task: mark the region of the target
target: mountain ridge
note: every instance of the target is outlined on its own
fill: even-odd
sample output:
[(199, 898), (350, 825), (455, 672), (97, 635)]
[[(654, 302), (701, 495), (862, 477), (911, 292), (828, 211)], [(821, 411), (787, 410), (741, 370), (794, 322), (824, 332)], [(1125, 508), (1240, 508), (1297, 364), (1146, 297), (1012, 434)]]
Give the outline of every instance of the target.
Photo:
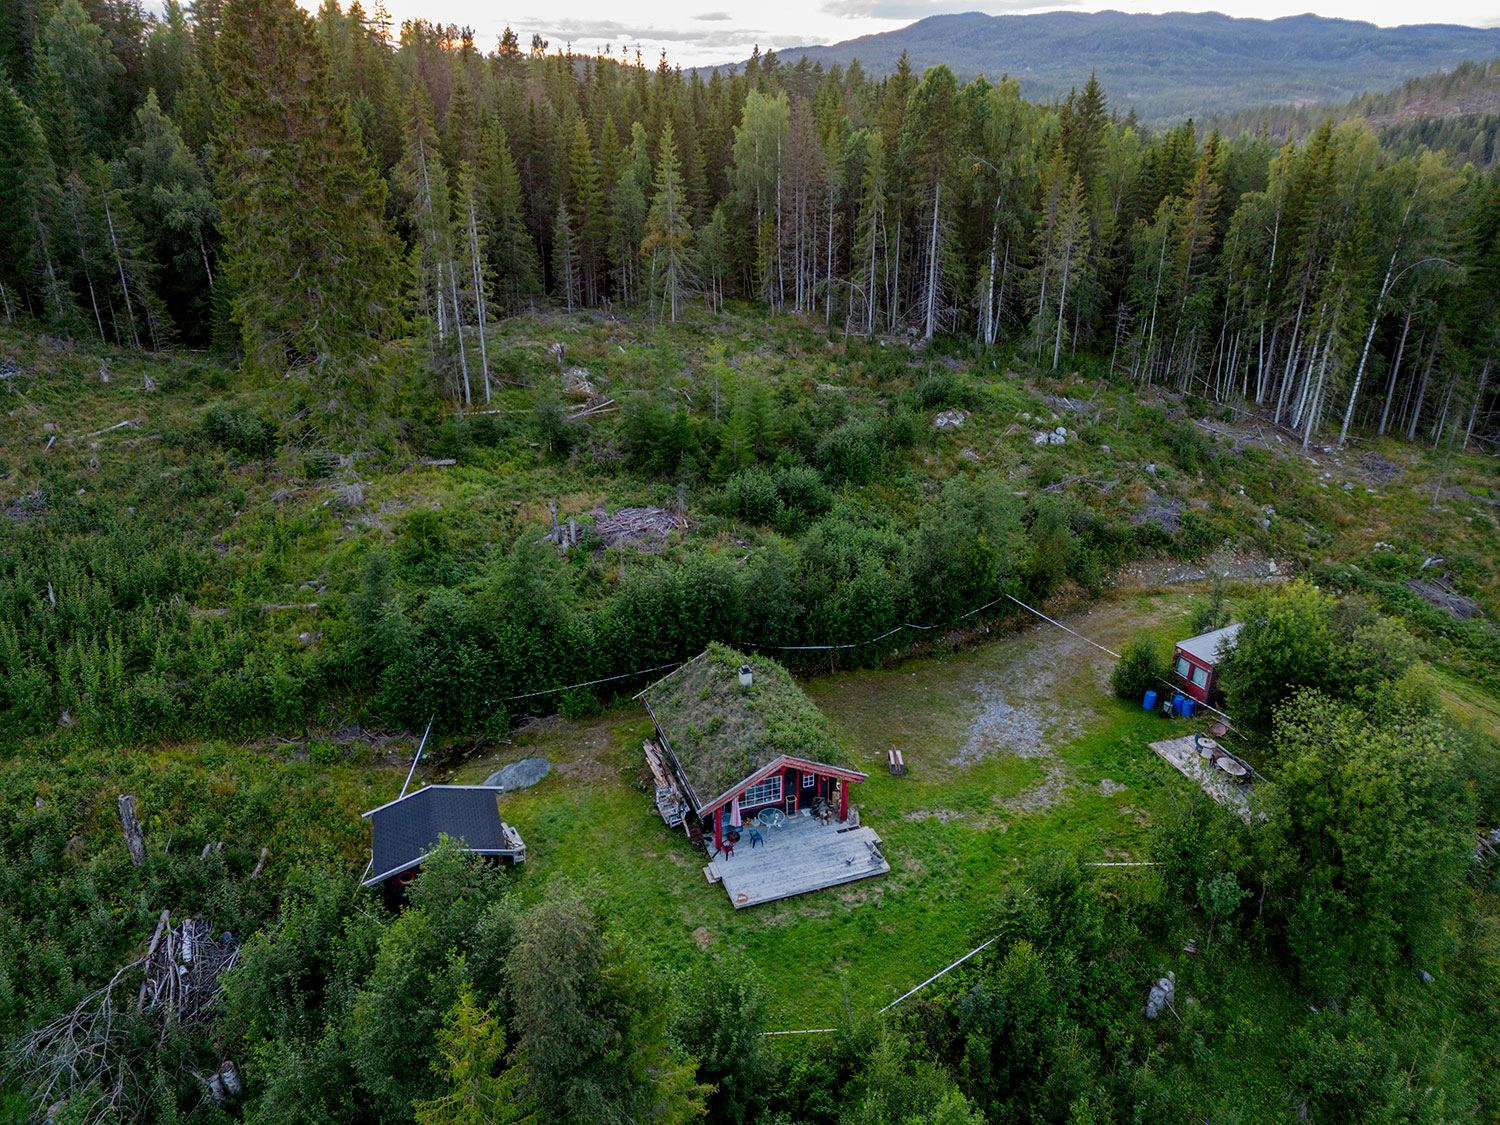
[(1025, 14), (947, 13), (927, 17), (902, 28), (826, 45), (789, 48), (776, 53), (784, 65), (793, 66), (804, 57), (825, 67), (857, 60), (872, 76), (890, 73), (904, 50), (915, 72), (946, 62), (959, 77), (1017, 78), (1028, 99), (1057, 99), (1096, 72), (1115, 107), (1135, 110), (1147, 121), (1168, 121), (1192, 114), (1220, 113), (1267, 104), (1315, 104), (1344, 101), (1468, 60), (1500, 56), (1500, 29), (1429, 23), (1383, 28), (1367, 22), (1305, 14), (1268, 19), (1230, 16), (1217, 12), (1152, 15), (1107, 11), (1090, 13), (1071, 11)]

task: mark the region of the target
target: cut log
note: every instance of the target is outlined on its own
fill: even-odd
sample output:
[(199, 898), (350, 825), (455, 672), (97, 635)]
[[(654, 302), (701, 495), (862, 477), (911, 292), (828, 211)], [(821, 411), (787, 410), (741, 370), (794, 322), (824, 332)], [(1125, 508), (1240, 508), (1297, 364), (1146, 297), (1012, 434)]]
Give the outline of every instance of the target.
[(84, 440), (95, 437), (123, 428), (138, 428), (142, 422), (138, 419), (127, 419), (102, 429), (79, 435), (73, 440)]
[(145, 855), (143, 831), (135, 809), (133, 795), (125, 794), (119, 797), (119, 813), (122, 825), (122, 830), (130, 856), (132, 864), (139, 868), (144, 864)]

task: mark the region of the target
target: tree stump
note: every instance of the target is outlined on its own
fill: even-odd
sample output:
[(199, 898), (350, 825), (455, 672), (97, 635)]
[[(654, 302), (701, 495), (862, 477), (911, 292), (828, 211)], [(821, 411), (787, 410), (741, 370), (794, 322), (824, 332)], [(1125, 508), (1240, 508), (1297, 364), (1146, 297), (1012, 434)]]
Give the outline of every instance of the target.
[(133, 795), (126, 794), (119, 796), (119, 810), (123, 833), (132, 864), (138, 868), (144, 865), (145, 855), (143, 830), (136, 813)]

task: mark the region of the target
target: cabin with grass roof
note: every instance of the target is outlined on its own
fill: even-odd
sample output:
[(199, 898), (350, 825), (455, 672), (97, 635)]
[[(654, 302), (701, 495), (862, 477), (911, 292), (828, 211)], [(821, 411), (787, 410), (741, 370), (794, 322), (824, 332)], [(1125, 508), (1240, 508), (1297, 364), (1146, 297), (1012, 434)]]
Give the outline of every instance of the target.
[(850, 803), (850, 786), (866, 780), (833, 736), (827, 720), (778, 662), (714, 645), (639, 694), (655, 726), (657, 739), (646, 744), (646, 758), (657, 781), (657, 808), (670, 826), (682, 825), (691, 837), (700, 838), (711, 857), (704, 874), (713, 882), (723, 881), (736, 908), (889, 871), (874, 831), (861, 825)]

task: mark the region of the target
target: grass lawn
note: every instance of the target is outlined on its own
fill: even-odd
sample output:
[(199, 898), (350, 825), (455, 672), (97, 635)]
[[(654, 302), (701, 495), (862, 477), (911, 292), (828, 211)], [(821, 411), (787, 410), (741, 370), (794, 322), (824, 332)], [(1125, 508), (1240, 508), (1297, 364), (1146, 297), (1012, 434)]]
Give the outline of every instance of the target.
[[(652, 731), (644, 710), (622, 709), (587, 721), (545, 720), (518, 736), (514, 744), (459, 765), (444, 779), (475, 784), (503, 762), (538, 754), (552, 760), (554, 772), (535, 788), (504, 797), (504, 813), (527, 837), (528, 861), (520, 875), (523, 896), (539, 898), (555, 876), (577, 881), (656, 956), (669, 958), (691, 946), (739, 949), (763, 967), (773, 992), (776, 1027), (828, 1026), (837, 1017), (845, 977), (856, 1004), (880, 1007), (989, 936), (975, 932), (975, 922), (991, 896), (1034, 854), (1061, 847), (1091, 861), (1142, 857), (1153, 811), (1189, 795), (1189, 784), (1150, 752), (1147, 743), (1171, 728), (1165, 720), (1115, 700), (1108, 690), (1109, 656), (1050, 626), (1038, 624), (980, 646), (878, 670), (837, 673), (803, 685), (829, 717), (846, 749), (871, 776), (853, 793), (863, 821), (883, 836), (891, 875), (739, 912), (702, 876), (703, 854), (659, 820), (642, 777), (641, 741)], [(1141, 627), (1171, 630), (1189, 604), (1187, 593), (1122, 597), (1068, 617), (1069, 626), (1114, 649)], [(902, 746), (909, 772), (895, 779), (883, 768), (890, 744)], [(1106, 878), (1140, 878), (1139, 869), (1106, 869)]]
[(1500, 700), (1488, 691), (1464, 680), (1449, 672), (1429, 664), (1421, 664), (1416, 673), (1419, 681), (1435, 689), (1443, 705), (1458, 723), (1472, 726), (1491, 737), (1500, 738)]

